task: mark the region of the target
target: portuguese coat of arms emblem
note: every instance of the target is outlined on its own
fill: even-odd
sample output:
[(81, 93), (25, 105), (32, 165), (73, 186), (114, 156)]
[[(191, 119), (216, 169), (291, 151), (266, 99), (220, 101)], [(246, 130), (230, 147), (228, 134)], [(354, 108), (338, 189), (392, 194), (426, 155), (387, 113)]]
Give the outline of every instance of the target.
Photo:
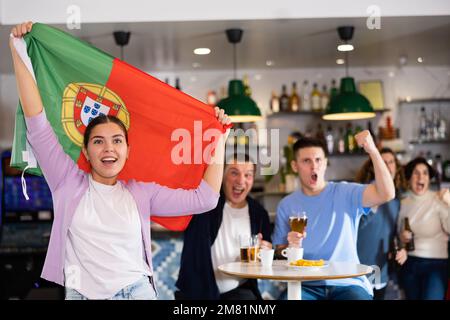
[(62, 105), (61, 120), (65, 132), (72, 142), (81, 147), (83, 143), (83, 137), (85, 129), (91, 120), (101, 115), (111, 115), (120, 119), (128, 129), (130, 125), (130, 117), (125, 105), (119, 96), (111, 90), (104, 86), (96, 84), (86, 83), (70, 83), (64, 90)]

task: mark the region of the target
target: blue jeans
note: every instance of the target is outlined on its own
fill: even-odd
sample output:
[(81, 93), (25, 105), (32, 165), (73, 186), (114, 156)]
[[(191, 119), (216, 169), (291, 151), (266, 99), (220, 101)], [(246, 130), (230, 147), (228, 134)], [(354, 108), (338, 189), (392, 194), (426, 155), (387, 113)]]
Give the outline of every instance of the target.
[(447, 286), (448, 259), (432, 259), (409, 256), (405, 264), (401, 270), (401, 284), (405, 292), (406, 300), (443, 300), (445, 297)]
[[(345, 286), (309, 286), (302, 284), (302, 300), (372, 300), (372, 297), (363, 287), (355, 285)], [(279, 299), (283, 300), (287, 299), (287, 291), (286, 291), (280, 295)]]
[[(112, 297), (106, 300), (156, 300), (156, 294), (154, 288), (152, 284), (152, 278), (147, 276), (143, 276), (140, 280), (122, 289)], [(88, 300), (88, 298), (84, 296), (77, 291), (73, 289), (65, 287), (66, 294), (65, 299), (68, 300)]]

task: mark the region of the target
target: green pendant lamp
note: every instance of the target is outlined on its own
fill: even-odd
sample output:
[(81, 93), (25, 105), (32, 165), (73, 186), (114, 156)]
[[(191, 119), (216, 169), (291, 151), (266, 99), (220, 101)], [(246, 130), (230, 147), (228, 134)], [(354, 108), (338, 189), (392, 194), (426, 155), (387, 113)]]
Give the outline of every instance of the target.
[(262, 120), (262, 115), (255, 101), (245, 94), (243, 80), (237, 80), (236, 73), (236, 43), (240, 42), (242, 37), (243, 31), (242, 29), (227, 29), (226, 33), (228, 41), (233, 44), (234, 56), (234, 79), (229, 82), (228, 91), (228, 97), (221, 100), (217, 103), (217, 106), (224, 109), (225, 113), (229, 116), (234, 123), (253, 122)]
[[(346, 77), (342, 78), (341, 80), (339, 93), (335, 96), (331, 98), (325, 113), (322, 117), (325, 120), (350, 120), (367, 119), (375, 117), (376, 115), (370, 101), (364, 96), (357, 92), (354, 79), (348, 76), (348, 52), (345, 52), (346, 58), (345, 64), (346, 68)], [(353, 35), (353, 26), (338, 27), (338, 32), (341, 39), (347, 41), (351, 39)]]

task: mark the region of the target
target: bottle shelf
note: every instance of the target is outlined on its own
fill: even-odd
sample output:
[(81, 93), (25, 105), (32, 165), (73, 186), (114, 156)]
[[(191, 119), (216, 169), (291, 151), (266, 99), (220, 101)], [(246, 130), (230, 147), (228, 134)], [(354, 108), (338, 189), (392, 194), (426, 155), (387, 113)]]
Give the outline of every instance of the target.
[(412, 140), (408, 143), (412, 144), (416, 144), (420, 145), (421, 144), (449, 144), (450, 142), (449, 138), (444, 140), (423, 140), (425, 141), (417, 140)]
[[(356, 152), (354, 153), (337, 153), (329, 154), (328, 156), (329, 158), (336, 157), (368, 157), (369, 155), (365, 152)], [(397, 151), (396, 154), (404, 154), (407, 152), (405, 151)]]
[(281, 111), (279, 112), (278, 112), (267, 115), (268, 118), (282, 116), (302, 115), (309, 115), (320, 116), (324, 114), (322, 111), (303, 111), (291, 112), (285, 111)]
[(450, 103), (450, 98), (424, 98), (420, 99), (402, 100), (399, 101), (399, 104), (405, 104), (426, 103)]
[[(325, 112), (321, 111), (300, 111), (294, 112), (284, 111), (280, 111), (280, 112), (269, 114), (267, 116), (268, 118), (277, 117), (289, 116), (296, 115), (301, 116), (299, 115), (304, 115), (321, 116), (325, 114)], [(374, 110), (375, 113), (378, 114), (391, 111), (392, 110), (387, 108), (385, 109)]]
[(357, 152), (353, 153), (337, 153), (329, 154), (328, 156), (329, 158), (334, 157), (367, 157), (368, 155), (367, 153), (363, 152)]

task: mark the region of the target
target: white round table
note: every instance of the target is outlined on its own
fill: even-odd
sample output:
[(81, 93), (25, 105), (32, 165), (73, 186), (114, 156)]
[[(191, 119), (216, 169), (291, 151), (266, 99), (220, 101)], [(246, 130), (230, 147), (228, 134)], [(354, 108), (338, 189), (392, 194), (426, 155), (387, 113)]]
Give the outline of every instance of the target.
[(287, 260), (274, 260), (272, 267), (262, 267), (260, 262), (249, 263), (243, 262), (234, 262), (223, 264), (218, 267), (220, 271), (228, 275), (244, 278), (263, 279), (285, 281), (288, 283), (288, 300), (301, 300), (301, 285), (302, 281), (311, 281), (349, 278), (367, 275), (373, 273), (373, 268), (369, 266), (365, 265), (346, 262), (329, 262), (328, 267), (318, 268), (313, 267), (293, 268), (287, 267)]

